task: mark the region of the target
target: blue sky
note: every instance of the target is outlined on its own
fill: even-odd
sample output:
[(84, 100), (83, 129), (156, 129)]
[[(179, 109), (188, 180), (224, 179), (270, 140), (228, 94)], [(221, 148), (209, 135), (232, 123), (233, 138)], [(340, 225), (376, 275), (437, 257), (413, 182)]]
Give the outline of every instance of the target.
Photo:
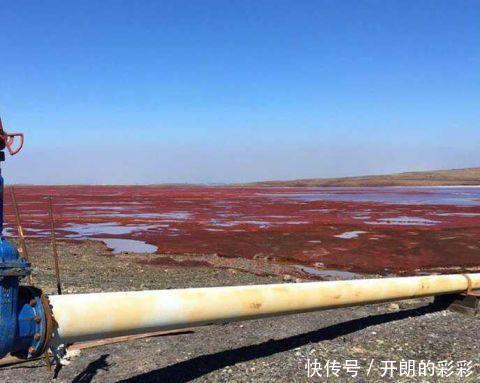
[(5, 165), (6, 182), (51, 183), (147, 183), (170, 182), (228, 182), (384, 173), (395, 171), (480, 166), (480, 1), (406, 0), (226, 1), (0, 1), (0, 112), (7, 130), (25, 132), (27, 141), (24, 151)]

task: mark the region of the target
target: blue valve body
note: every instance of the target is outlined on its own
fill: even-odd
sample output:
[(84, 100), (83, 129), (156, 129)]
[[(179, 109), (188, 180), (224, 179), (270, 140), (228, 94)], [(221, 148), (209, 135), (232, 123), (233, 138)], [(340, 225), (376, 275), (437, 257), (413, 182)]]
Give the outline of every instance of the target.
[[(46, 330), (46, 320), (40, 291), (32, 287), (26, 286), (20, 286), (20, 280), (30, 274), (30, 263), (20, 257), (17, 249), (6, 239), (0, 234), (0, 359), (9, 353), (21, 357), (26, 358), (36, 355), (41, 352), (45, 338)], [(3, 232), (3, 178), (0, 174), (0, 227)]]

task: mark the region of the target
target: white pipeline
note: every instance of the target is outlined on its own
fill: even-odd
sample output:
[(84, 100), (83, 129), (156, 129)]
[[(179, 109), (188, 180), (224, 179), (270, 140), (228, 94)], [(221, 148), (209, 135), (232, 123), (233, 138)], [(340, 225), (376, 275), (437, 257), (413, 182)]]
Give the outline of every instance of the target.
[(169, 290), (57, 295), (49, 297), (56, 326), (52, 344), (68, 343), (171, 329), (178, 329), (227, 321), (242, 320), (366, 304), (396, 300), (461, 292), (465, 291), (469, 286), (473, 289), (480, 289), (480, 274), (447, 275), (356, 280), (246, 286), (201, 288)]

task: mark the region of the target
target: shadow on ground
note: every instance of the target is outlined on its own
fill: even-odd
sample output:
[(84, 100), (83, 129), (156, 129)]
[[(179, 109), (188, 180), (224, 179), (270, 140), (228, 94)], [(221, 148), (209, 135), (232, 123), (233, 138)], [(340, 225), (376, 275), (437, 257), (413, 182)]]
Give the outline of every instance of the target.
[(214, 371), (243, 362), (249, 361), (287, 351), (309, 344), (333, 339), (376, 325), (404, 319), (411, 317), (416, 317), (443, 310), (444, 306), (431, 304), (420, 308), (391, 313), (382, 314), (356, 319), (333, 325), (317, 330), (277, 340), (271, 340), (262, 343), (200, 356), (130, 378), (117, 382), (121, 383), (170, 382), (181, 383), (188, 382)]
[(72, 383), (90, 383), (98, 372), (100, 370), (104, 370), (108, 371), (109, 367), (107, 360), (109, 354), (104, 354), (94, 361), (90, 362), (85, 370), (76, 376), (72, 381)]

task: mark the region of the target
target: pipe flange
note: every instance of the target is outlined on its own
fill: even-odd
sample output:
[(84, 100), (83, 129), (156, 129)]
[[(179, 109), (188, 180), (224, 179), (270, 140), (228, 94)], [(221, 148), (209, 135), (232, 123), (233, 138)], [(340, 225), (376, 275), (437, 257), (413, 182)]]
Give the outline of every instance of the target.
[(45, 352), (49, 345), (53, 330), (53, 320), (50, 307), (48, 301), (40, 289), (29, 286), (20, 286), (19, 291), (19, 313), (18, 317), (19, 337), (19, 342), (22, 344), (17, 345), (19, 351), (11, 353), (19, 358), (26, 359), (37, 357), (41, 355)]

